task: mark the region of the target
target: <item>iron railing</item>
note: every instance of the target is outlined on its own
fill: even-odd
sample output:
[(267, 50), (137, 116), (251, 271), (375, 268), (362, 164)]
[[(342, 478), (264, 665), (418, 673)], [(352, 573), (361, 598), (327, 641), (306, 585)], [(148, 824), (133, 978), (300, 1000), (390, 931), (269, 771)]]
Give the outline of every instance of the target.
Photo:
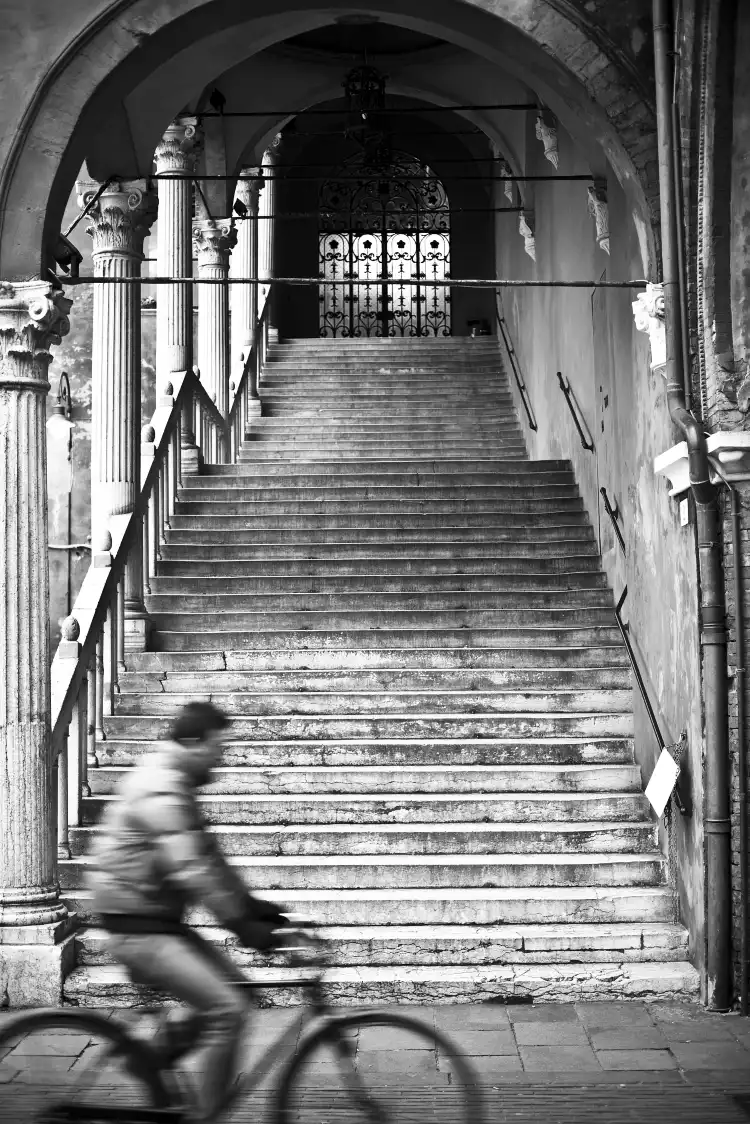
[(495, 310), (497, 323), (508, 355), (511, 368), (527, 418), (530, 429), (536, 433), (538, 426), (528, 394), (526, 385), (521, 373), (517, 357), (505, 319), (496, 303)]
[(601, 487), (600, 491), (605, 509), (611, 521), (615, 535), (623, 555), (626, 555), (626, 546), (624, 538), (618, 522), (618, 517), (620, 513), (618, 504), (613, 508), (610, 501), (605, 487)]
[(593, 452), (595, 447), (593, 441), (584, 431), (581, 418), (575, 402), (574, 397), (569, 381), (558, 370), (557, 378), (580, 438), (583, 448), (588, 451)]

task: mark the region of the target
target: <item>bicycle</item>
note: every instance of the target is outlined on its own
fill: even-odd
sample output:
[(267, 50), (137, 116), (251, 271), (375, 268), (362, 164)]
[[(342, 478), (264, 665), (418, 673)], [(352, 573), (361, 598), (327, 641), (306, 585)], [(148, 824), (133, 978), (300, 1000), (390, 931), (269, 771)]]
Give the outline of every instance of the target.
[[(223, 1121), (254, 1092), (278, 1064), (282, 1069), (266, 1101), (273, 1124), (314, 1124), (337, 1120), (353, 1124), (394, 1124), (407, 1120), (428, 1124), (435, 1118), (414, 1100), (423, 1090), (442, 1100), (447, 1094), (452, 1124), (482, 1124), (482, 1099), (478, 1080), (468, 1062), (448, 1037), (410, 1016), (368, 1009), (335, 1016), (328, 1001), (323, 977), (328, 966), (323, 943), (308, 929), (299, 931), (297, 948), (288, 948), (295, 969), (307, 968), (311, 973), (276, 984), (248, 980), (243, 989), (248, 993), (271, 987), (300, 987), (308, 992), (308, 1002), (290, 1028), (280, 1033), (247, 1073), (242, 1073), (228, 1092), (220, 1114)], [(124, 1023), (82, 1008), (61, 1008), (18, 1013), (0, 1023), (0, 1119), (23, 1124), (178, 1124), (187, 1118), (191, 1086), (174, 1065), (196, 1045), (197, 1034), (166, 1067), (144, 1037), (134, 1036)], [(413, 1048), (434, 1053), (435, 1061), (449, 1067), (450, 1085), (398, 1087), (392, 1083), (372, 1084), (357, 1062), (357, 1034), (372, 1027), (387, 1027), (394, 1033), (394, 1050)], [(38, 1059), (43, 1071), (31, 1076), (29, 1059)], [(71, 1052), (82, 1046), (82, 1056), (70, 1065)], [(13, 1069), (26, 1061), (19, 1080), (13, 1080)], [(336, 1064), (320, 1066), (324, 1056)], [(341, 1086), (334, 1091), (331, 1086), (336, 1076)], [(2, 1084), (1, 1068), (6, 1067), (6, 1084)]]

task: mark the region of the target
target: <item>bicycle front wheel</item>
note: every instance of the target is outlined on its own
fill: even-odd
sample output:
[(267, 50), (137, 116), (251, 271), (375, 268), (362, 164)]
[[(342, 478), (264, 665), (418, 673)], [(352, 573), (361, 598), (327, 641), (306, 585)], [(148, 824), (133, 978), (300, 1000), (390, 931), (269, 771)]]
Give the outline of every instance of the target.
[(163, 1081), (155, 1056), (147, 1045), (134, 1038), (119, 1024), (96, 1012), (63, 1008), (15, 1014), (0, 1019), (0, 1122), (6, 1124), (57, 1124), (100, 1124), (105, 1120), (119, 1124), (171, 1119), (175, 1096)]
[(276, 1095), (274, 1124), (334, 1124), (339, 1121), (351, 1124), (449, 1124), (483, 1124), (480, 1082), (467, 1060), (449, 1038), (416, 1019), (386, 1012), (369, 1011), (328, 1020), (303, 1041), (282, 1074)]

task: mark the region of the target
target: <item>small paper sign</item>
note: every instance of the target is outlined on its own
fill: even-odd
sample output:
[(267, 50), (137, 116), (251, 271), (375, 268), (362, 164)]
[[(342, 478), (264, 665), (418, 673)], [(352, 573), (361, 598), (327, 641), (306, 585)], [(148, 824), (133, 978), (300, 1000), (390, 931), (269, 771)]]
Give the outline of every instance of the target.
[(663, 749), (644, 793), (656, 812), (657, 816), (661, 817), (679, 776), (679, 767), (670, 754), (667, 749)]

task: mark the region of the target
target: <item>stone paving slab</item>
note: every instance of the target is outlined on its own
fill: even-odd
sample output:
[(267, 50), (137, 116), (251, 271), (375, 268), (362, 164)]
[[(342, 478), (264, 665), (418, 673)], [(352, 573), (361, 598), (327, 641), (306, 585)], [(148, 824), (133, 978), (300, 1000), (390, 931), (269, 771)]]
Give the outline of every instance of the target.
[[(733, 1013), (717, 1015), (695, 1005), (591, 1003), (502, 1006), (494, 1003), (428, 1007), (403, 1006), (381, 1009), (414, 1017), (449, 1036), (468, 1058), (493, 1107), (487, 1123), (542, 1121), (547, 1124), (594, 1120), (612, 1122), (657, 1119), (663, 1124), (702, 1119), (709, 1124), (750, 1120), (750, 1022)], [(354, 1026), (350, 1033), (356, 1041), (358, 1067), (374, 1081), (436, 1099), (433, 1116), (419, 1111), (420, 1124), (449, 1119), (440, 1105), (449, 1105), (456, 1080), (449, 1059), (396, 1031)], [(43, 1059), (46, 1075), (54, 1079), (70, 1075), (95, 1046), (88, 1034), (54, 1032), (41, 1043), (25, 1039), (0, 1052), (0, 1121), (6, 1122), (14, 1087), (21, 1096)], [(246, 1057), (254, 1060), (282, 1032), (300, 1021), (300, 1008), (264, 1009), (253, 1013)], [(322, 1056), (309, 1080), (317, 1095), (335, 1097), (333, 1058)], [(104, 1012), (108, 1017), (137, 1023), (142, 1032), (152, 1027), (157, 1016), (115, 1011)], [(247, 1105), (234, 1116), (237, 1122), (264, 1117), (246, 1115)], [(200, 1070), (199, 1057), (186, 1060), (185, 1071)], [(340, 1012), (350, 1017), (357, 1009), (347, 1008)], [(0, 1012), (0, 1030), (7, 1012)]]

